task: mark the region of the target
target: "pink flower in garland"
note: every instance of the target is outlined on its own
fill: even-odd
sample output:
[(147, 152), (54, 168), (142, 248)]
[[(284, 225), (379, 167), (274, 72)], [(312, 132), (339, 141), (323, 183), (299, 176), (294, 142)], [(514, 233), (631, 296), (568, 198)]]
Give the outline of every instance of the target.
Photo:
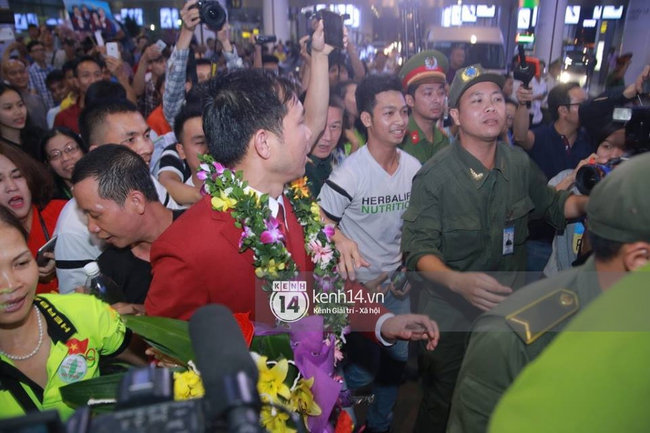
[(312, 261), (316, 264), (326, 265), (332, 260), (334, 253), (332, 249), (329, 245), (323, 246), (319, 240), (315, 239), (309, 242), (309, 248), (311, 252), (312, 257)]
[(281, 241), (285, 238), (284, 237), (279, 228), (279, 223), (277, 219), (273, 217), (268, 218), (270, 219), (264, 221), (267, 229), (260, 235), (260, 241), (265, 244), (269, 244)]
[(244, 240), (250, 237), (254, 234), (250, 228), (251, 227), (246, 226), (245, 225), (239, 241), (239, 245), (238, 245), (240, 249), (242, 248)]
[(217, 175), (222, 175), (226, 169), (226, 167), (219, 163), (215, 161), (211, 163), (212, 164), (216, 171)]
[(329, 292), (335, 289), (335, 283), (338, 279), (338, 275), (332, 276), (327, 275), (323, 276), (314, 275), (314, 278), (323, 292)]

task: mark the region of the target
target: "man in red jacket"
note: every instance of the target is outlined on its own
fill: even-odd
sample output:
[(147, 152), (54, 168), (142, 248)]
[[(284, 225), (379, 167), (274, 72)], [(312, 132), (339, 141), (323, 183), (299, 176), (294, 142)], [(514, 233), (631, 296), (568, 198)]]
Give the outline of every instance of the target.
[[(230, 73), (212, 82), (204, 114), (204, 129), (210, 152), (216, 161), (236, 171), (242, 171), (244, 181), (258, 194), (268, 194), (271, 216), (286, 221), (286, 246), (300, 271), (311, 272), (313, 265), (305, 249), (304, 233), (288, 198), (283, 195), (285, 184), (303, 176), (307, 155), (318, 137), (311, 130), (321, 132), (326, 117), (328, 89), (310, 85), (311, 97), (307, 94), (306, 105), (312, 107), (320, 102), (323, 106), (311, 111), (312, 117), (306, 116), (293, 86), (289, 81), (261, 71), (245, 70)], [(251, 312), (255, 321), (272, 321), (268, 294), (256, 286), (253, 251), (240, 252), (239, 244), (243, 229), (236, 227), (231, 213), (213, 210), (211, 197), (207, 196), (187, 211), (154, 242), (151, 252), (153, 279), (145, 304), (148, 315), (187, 319), (201, 306), (212, 303), (224, 304), (234, 312)], [(384, 344), (399, 338), (404, 339), (429, 340), (429, 348), (433, 349), (438, 341), (437, 325), (426, 316), (409, 314), (394, 316), (378, 305), (368, 303), (363, 305), (378, 313), (351, 315), (351, 329), (367, 332)], [(312, 47), (312, 75), (327, 71), (327, 53), (318, 47), (318, 29)]]

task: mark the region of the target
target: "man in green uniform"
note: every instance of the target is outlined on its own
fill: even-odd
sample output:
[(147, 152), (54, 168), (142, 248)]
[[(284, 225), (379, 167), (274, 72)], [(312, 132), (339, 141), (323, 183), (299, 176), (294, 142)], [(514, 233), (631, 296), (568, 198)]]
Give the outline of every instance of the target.
[[(449, 93), (450, 114), (459, 129), (459, 138), (429, 160), (415, 176), (410, 204), (404, 215), (402, 246), (408, 269), (420, 272), (426, 283), (420, 297), (419, 311), (437, 319), (442, 333), (439, 346), (432, 354), (423, 353), (420, 364), (423, 384), (423, 398), (416, 422), (416, 431), (445, 432), (452, 395), (464, 353), (466, 337), (475, 318), (483, 311), (487, 311), (499, 304), (513, 289), (521, 286), (526, 263), (525, 243), (529, 216), (533, 210), (536, 217), (543, 217), (559, 230), (566, 225), (566, 218), (576, 218), (583, 214), (587, 199), (548, 187), (544, 174), (522, 151), (497, 142), (507, 117), (502, 89), (504, 76), (485, 72), (480, 65), (472, 65), (457, 72)], [(485, 272), (498, 272), (494, 277)]]
[(401, 69), (400, 76), (407, 104), (411, 111), (409, 118), (408, 131), (404, 141), (401, 146), (403, 150), (415, 157), (424, 165), (434, 154), (449, 144), (449, 138), (437, 125), (445, 110), (446, 86), (446, 75), (448, 67), (448, 60), (444, 54), (435, 50), (422, 52), (410, 58)]
[(630, 433), (647, 433), (650, 425), (650, 413), (647, 406), (650, 396), (650, 375), (647, 370), (650, 357), (650, 322), (647, 317), (650, 303), (650, 265), (641, 270), (630, 274), (576, 317), (566, 329), (535, 362), (525, 369), (499, 403), (490, 422), (489, 432), (494, 433), (573, 433), (578, 432), (601, 433), (621, 432)]
[(565, 326), (573, 320), (574, 314), (587, 305), (629, 271), (634, 271), (647, 263), (650, 249), (650, 202), (647, 196), (647, 186), (650, 182), (650, 155), (644, 155), (623, 163), (593, 190), (587, 209), (590, 239), (594, 254), (584, 265), (530, 285), (518, 291), (496, 307), (480, 317), (474, 325), (455, 390), (447, 432), (477, 433), (486, 431), (489, 418), (499, 399), (527, 364), (535, 359)]

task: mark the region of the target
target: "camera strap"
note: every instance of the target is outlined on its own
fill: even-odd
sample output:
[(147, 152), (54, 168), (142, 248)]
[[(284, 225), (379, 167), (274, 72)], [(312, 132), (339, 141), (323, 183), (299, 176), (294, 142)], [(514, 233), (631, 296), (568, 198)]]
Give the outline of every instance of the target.
[(39, 386), (17, 369), (6, 362), (0, 361), (0, 365), (1, 389), (9, 391), (18, 404), (21, 406), (25, 413), (41, 411), (30, 397), (21, 384), (24, 381), (34, 392), (38, 398), (42, 401), (43, 397), (43, 391)]
[(50, 235), (43, 217), (42, 216), (41, 212), (38, 208), (37, 211), (40, 224), (44, 234), (46, 242), (50, 240), (51, 236)]

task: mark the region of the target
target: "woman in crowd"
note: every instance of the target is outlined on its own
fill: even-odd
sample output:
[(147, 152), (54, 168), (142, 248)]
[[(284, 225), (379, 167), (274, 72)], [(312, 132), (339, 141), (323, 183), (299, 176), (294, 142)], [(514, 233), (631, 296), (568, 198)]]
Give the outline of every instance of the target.
[(40, 157), (39, 159), (49, 167), (53, 175), (56, 185), (56, 190), (53, 198), (67, 200), (72, 198), (71, 189), (72, 185), (71, 178), (75, 163), (86, 153), (85, 147), (80, 137), (68, 128), (62, 127), (58, 127), (46, 132), (41, 141), (39, 147)]
[(345, 108), (344, 127), (344, 138), (343, 151), (345, 158), (365, 144), (366, 138), (365, 136), (366, 132), (365, 128), (360, 120), (356, 102), (355, 94), (357, 87), (357, 83), (353, 81), (342, 81), (336, 87), (336, 91), (339, 97), (343, 99)]
[(27, 107), (18, 89), (11, 85), (0, 82), (0, 141), (7, 144), (14, 146), (22, 150), (32, 157), (38, 160), (38, 143), (44, 131), (30, 123)]
[(0, 380), (3, 386), (0, 390), (0, 418), (17, 417), (32, 411), (57, 410), (64, 421), (75, 411), (62, 401), (59, 386), (99, 376), (99, 356), (116, 356), (132, 362), (138, 359), (128, 348), (131, 338), (119, 315), (106, 304), (91, 296), (83, 294), (58, 295), (60, 294), (35, 295), (40, 272), (27, 243), (28, 235), (24, 226), (12, 212), (0, 206), (0, 367)]
[[(15, 214), (29, 235), (28, 242), (29, 249), (35, 258), (38, 250), (42, 246), (52, 237), (58, 217), (66, 201), (62, 200), (51, 200), (55, 189), (52, 177), (42, 165), (23, 152), (11, 146), (4, 145), (0, 147), (0, 206), (7, 208)], [(48, 253), (49, 261), (43, 266), (38, 268), (39, 274), (38, 293), (46, 293), (59, 290), (55, 272), (55, 266), (52, 253)]]
[[(549, 185), (553, 186), (558, 190), (570, 190), (576, 194), (580, 194), (576, 186), (576, 176), (580, 168), (588, 164), (603, 164), (612, 159), (621, 157), (624, 153), (625, 141), (625, 131), (623, 123), (611, 122), (602, 129), (599, 138), (599, 144), (596, 153), (581, 161), (575, 169), (565, 170), (559, 173), (549, 181)], [(582, 244), (586, 230), (582, 221), (569, 223), (563, 231), (556, 235), (553, 241), (551, 256), (544, 270), (545, 276), (549, 277), (561, 271), (571, 268), (574, 261), (578, 258), (579, 254), (589, 250), (582, 247)]]

